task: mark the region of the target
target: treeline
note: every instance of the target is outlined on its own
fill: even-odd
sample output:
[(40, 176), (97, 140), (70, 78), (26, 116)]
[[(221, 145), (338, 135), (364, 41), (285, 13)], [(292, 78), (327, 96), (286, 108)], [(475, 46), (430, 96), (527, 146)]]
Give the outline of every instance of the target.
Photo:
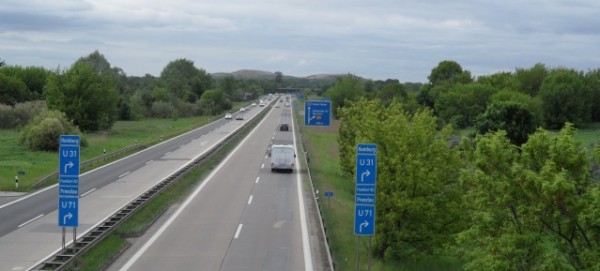
[[(600, 270), (600, 179), (599, 162), (600, 146), (597, 142), (591, 150), (581, 146), (574, 140), (575, 126), (599, 120), (597, 114), (600, 76), (597, 70), (585, 73), (563, 68), (548, 69), (540, 63), (529, 69), (518, 69), (513, 73), (504, 72), (475, 79), (455, 62), (445, 61), (433, 69), (428, 82), (417, 91), (407, 91), (397, 82), (390, 82), (372, 92), (365, 91), (365, 82), (354, 76), (342, 78), (324, 93), (335, 106), (335, 115), (340, 121), (338, 138), (341, 168), (350, 181), (355, 173), (356, 143), (374, 143), (378, 145), (376, 231), (373, 250), (375, 256), (384, 260), (408, 261), (450, 256), (462, 260), (466, 270)], [(457, 138), (453, 128), (477, 127), (474, 137)], [(558, 134), (548, 132), (544, 129), (561, 129)]]
[(69, 67), (50, 70), (39, 67), (26, 67), (6, 65), (4, 61), (0, 62), (0, 129), (10, 129), (19, 128), (21, 132), (21, 142), (33, 149), (48, 150), (56, 149), (53, 144), (57, 134), (91, 132), (110, 129), (117, 120), (134, 120), (144, 118), (176, 118), (204, 115), (215, 115), (232, 108), (233, 102), (255, 99), (260, 95), (274, 90), (279, 83), (272, 80), (237, 80), (230, 76), (217, 80), (204, 70), (196, 67), (192, 61), (185, 59), (177, 59), (168, 63), (163, 69), (159, 77), (147, 75), (141, 77), (128, 75), (120, 68), (111, 66), (103, 55), (96, 51), (85, 57), (81, 57)]
[(354, 101), (361, 97), (378, 98), (385, 104), (395, 100), (411, 105), (413, 111), (417, 108), (430, 108), (438, 119), (438, 126), (450, 124), (459, 129), (473, 127), (482, 134), (488, 131), (505, 130), (513, 143), (520, 144), (526, 141), (528, 135), (534, 132), (539, 127), (555, 130), (562, 128), (567, 121), (579, 127), (587, 123), (600, 121), (600, 68), (584, 72), (562, 67), (548, 68), (542, 64), (537, 64), (530, 68), (518, 68), (513, 72), (501, 72), (476, 78), (454, 61), (443, 61), (433, 68), (428, 78), (429, 81), (418, 88), (409, 89), (409, 85), (390, 80), (378, 85), (351, 75), (339, 79), (337, 83), (322, 94), (331, 99), (334, 106), (334, 115), (337, 115), (337, 107), (343, 107), (347, 101)]

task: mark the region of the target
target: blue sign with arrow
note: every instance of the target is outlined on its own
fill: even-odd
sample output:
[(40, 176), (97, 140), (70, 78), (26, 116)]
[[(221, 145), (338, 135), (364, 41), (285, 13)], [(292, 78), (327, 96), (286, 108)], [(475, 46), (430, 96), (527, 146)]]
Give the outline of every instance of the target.
[(59, 177), (59, 189), (58, 224), (61, 227), (78, 227), (79, 186), (80, 160), (80, 137), (77, 135), (60, 135), (59, 156)]
[(358, 144), (356, 154), (355, 205), (354, 235), (373, 235), (375, 231), (376, 192), (377, 170), (377, 145), (373, 144)]
[(331, 101), (306, 101), (304, 105), (305, 109), (304, 112), (305, 116), (304, 118), (305, 122), (304, 122), (306, 126), (330, 126), (331, 105)]
[(79, 205), (77, 197), (73, 198), (69, 197), (59, 197), (58, 222), (59, 227), (78, 227), (78, 205)]
[(373, 235), (375, 230), (375, 205), (356, 205), (355, 210), (354, 229), (355, 235)]

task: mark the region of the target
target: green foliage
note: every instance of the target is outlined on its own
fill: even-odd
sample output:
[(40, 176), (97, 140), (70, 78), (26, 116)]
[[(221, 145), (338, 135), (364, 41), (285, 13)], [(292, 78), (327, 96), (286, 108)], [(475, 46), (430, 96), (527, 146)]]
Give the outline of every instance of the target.
[(162, 71), (160, 77), (163, 86), (164, 86), (176, 97), (184, 101), (190, 102), (195, 101), (195, 97), (201, 97), (204, 91), (205, 91), (213, 87), (213, 80), (212, 76), (202, 69), (195, 68), (193, 61), (185, 59), (178, 59), (168, 63)]
[(529, 135), (536, 131), (535, 118), (529, 109), (520, 103), (510, 102), (498, 102), (490, 105), (483, 114), (479, 115), (476, 121), (476, 131), (480, 134), (502, 130), (506, 131), (506, 135), (510, 139), (511, 143), (519, 146), (527, 141)]
[(338, 116), (338, 109), (344, 106), (347, 101), (354, 101), (364, 96), (364, 91), (360, 81), (358, 77), (352, 75), (348, 75), (343, 77), (339, 77), (336, 83), (331, 87), (327, 90), (324, 96), (329, 98), (332, 103), (333, 116), (337, 118)]
[(5, 66), (0, 69), (0, 73), (13, 78), (17, 79), (21, 81), (25, 84), (26, 88), (22, 101), (38, 100), (42, 98), (43, 89), (48, 75), (49, 75), (49, 71), (41, 67), (25, 67), (25, 68), (18, 66)]
[(215, 115), (220, 113), (224, 110), (232, 109), (232, 103), (224, 95), (223, 91), (219, 90), (207, 90), (202, 96), (200, 100), (200, 105), (203, 111), (207, 114), (211, 115)]
[(0, 104), (0, 129), (10, 129), (19, 127), (27, 125), (34, 117), (46, 108), (45, 102), (41, 101), (32, 101), (30, 102), (18, 103), (13, 107), (5, 105)]
[(526, 94), (519, 91), (508, 89), (504, 89), (496, 93), (491, 96), (489, 103), (512, 102), (520, 103), (526, 107), (530, 111), (533, 116), (533, 121), (536, 127), (541, 126), (543, 121), (543, 110), (541, 101), (538, 96), (538, 98), (534, 98)]
[(588, 86), (590, 91), (591, 113), (591, 117), (590, 115), (592, 121), (600, 121), (600, 69), (596, 69), (586, 73), (585, 78), (586, 82), (586, 86)]
[(516, 78), (512, 73), (508, 72), (499, 72), (494, 74), (481, 76), (477, 77), (477, 83), (486, 84), (490, 85), (498, 90), (518, 90), (520, 86)]
[(71, 123), (63, 112), (52, 110), (44, 110), (38, 115), (21, 131), (20, 138), (20, 143), (32, 150), (43, 151), (54, 151), (58, 150), (59, 144), (59, 137), (63, 134), (71, 134), (82, 135), (78, 128)]
[(433, 69), (428, 77), (430, 84), (434, 86), (447, 83), (453, 84), (458, 83), (465, 84), (473, 82), (469, 71), (463, 71), (462, 67), (456, 61), (446, 60), (441, 62)]
[(27, 87), (20, 79), (13, 77), (8, 76), (0, 73), (0, 104), (14, 105), (19, 102), (25, 101), (27, 96)]
[(543, 81), (548, 74), (548, 71), (544, 64), (538, 63), (529, 69), (524, 69), (520, 68), (516, 69), (515, 76), (520, 86), (519, 89), (520, 91), (533, 97), (537, 96)]
[(590, 101), (591, 93), (584, 83), (583, 75), (573, 70), (557, 69), (552, 71), (544, 80), (540, 88), (539, 94), (543, 106), (545, 123), (547, 128), (554, 129), (560, 128), (567, 122), (579, 124), (590, 120), (591, 113), (591, 103)]
[(445, 121), (454, 125), (459, 128), (464, 128), (473, 125), (477, 116), (485, 111), (490, 97), (495, 92), (494, 88), (488, 85), (474, 83), (472, 84), (464, 85), (458, 84), (450, 86), (448, 89), (440, 87), (436, 87), (431, 91), (439, 93), (435, 105), (435, 110), (438, 116)]
[(460, 229), (462, 213), (461, 208), (461, 192), (457, 184), (461, 161), (457, 150), (448, 148), (447, 138), (451, 132), (451, 128), (446, 128), (440, 132), (436, 130), (436, 118), (428, 111), (420, 111), (412, 115), (406, 114), (401, 103), (394, 102), (387, 108), (382, 107), (378, 101), (361, 100), (340, 110), (340, 135), (338, 141), (340, 145), (340, 163), (347, 174), (353, 170), (355, 155), (352, 149), (359, 143), (376, 143), (378, 147), (377, 221), (374, 249), (376, 255), (381, 258), (392, 259), (416, 259), (426, 255), (439, 254), (452, 239), (452, 235)]
[(596, 260), (600, 255), (599, 243), (600, 223), (597, 216), (599, 209), (597, 202), (598, 184), (590, 182), (589, 158), (585, 150), (581, 150), (573, 139), (574, 128), (569, 124), (555, 137), (544, 131), (536, 132), (521, 148), (521, 152), (509, 142), (504, 131), (478, 136), (470, 165), (463, 173), (461, 178), (466, 191), (464, 198), (470, 217), (469, 226), (458, 236), (458, 244), (468, 262), (466, 266), (466, 270), (595, 270), (599, 267)]
[(98, 74), (93, 67), (83, 62), (77, 62), (66, 72), (57, 71), (56, 74), (52, 74), (48, 79), (45, 92), (48, 108), (54, 110), (59, 110), (66, 113), (69, 118), (79, 127), (85, 131), (94, 131), (112, 126), (117, 117), (117, 109), (118, 95), (116, 91), (114, 82), (110, 76)]
[(408, 98), (408, 95), (404, 88), (402, 84), (395, 82), (384, 85), (382, 89), (377, 92), (377, 98), (379, 98), (385, 105), (389, 105), (392, 101), (392, 100), (397, 99), (404, 100)]

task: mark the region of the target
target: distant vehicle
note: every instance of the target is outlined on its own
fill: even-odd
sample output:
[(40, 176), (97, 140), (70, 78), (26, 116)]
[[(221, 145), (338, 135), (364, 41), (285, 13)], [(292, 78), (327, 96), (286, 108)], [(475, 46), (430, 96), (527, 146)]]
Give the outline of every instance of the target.
[(241, 113), (242, 112), (245, 112), (247, 110), (245, 109), (247, 108), (244, 107), (240, 108)]
[(296, 156), (295, 151), (293, 145), (272, 145), (270, 150), (271, 162), (271, 170), (272, 172), (280, 170), (285, 171), (293, 172), (294, 168), (294, 161)]
[(259, 105), (260, 107), (264, 107), (266, 105), (264, 101), (260, 101)]
[(290, 103), (286, 103), (285, 105), (286, 107), (290, 107)]
[(255, 102), (250, 105), (255, 106), (258, 104)]
[(225, 119), (232, 119), (232, 114), (229, 114), (229, 113), (225, 115)]
[(244, 116), (242, 114), (238, 114), (235, 118), (237, 120), (244, 120)]
[(280, 125), (279, 130), (280, 131), (289, 131), (289, 127), (288, 124), (284, 123)]

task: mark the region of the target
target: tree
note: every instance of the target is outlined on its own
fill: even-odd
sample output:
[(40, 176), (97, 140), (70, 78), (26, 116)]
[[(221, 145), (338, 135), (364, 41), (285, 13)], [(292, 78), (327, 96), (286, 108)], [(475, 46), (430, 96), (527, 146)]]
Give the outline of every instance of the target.
[(533, 120), (536, 127), (542, 126), (543, 120), (543, 110), (541, 100), (537, 97), (532, 97), (525, 93), (515, 90), (507, 89), (503, 89), (498, 92), (494, 93), (491, 97), (489, 103), (510, 102), (521, 103), (530, 111), (533, 116)]
[(452, 242), (451, 236), (462, 228), (461, 194), (458, 184), (458, 180), (461, 164), (458, 149), (449, 149), (447, 140), (452, 131), (450, 127), (446, 127), (441, 131), (436, 130), (436, 119), (430, 111), (420, 111), (412, 115), (406, 114), (402, 103), (394, 102), (385, 108), (377, 101), (360, 100), (340, 109), (340, 158), (344, 172), (353, 172), (355, 155), (351, 150), (356, 147), (356, 143), (374, 143), (378, 145), (377, 219), (376, 232), (374, 239), (374, 253), (380, 258), (396, 260), (401, 259), (414, 259), (424, 255), (439, 253), (446, 245)]
[(591, 105), (591, 117), (590, 115), (592, 121), (600, 121), (600, 69), (594, 69), (596, 70), (588, 71), (585, 75), (586, 85), (589, 89), (591, 93), (590, 99)]
[(204, 91), (213, 87), (213, 80), (212, 76), (202, 69), (195, 68), (193, 61), (185, 59), (178, 59), (168, 63), (162, 71), (160, 77), (163, 86), (169, 89), (170, 92), (183, 101), (190, 101), (190, 97), (194, 96), (197, 97), (201, 97)]
[[(463, 128), (474, 125), (476, 117), (485, 111), (490, 97), (495, 92), (494, 88), (488, 85), (473, 83), (468, 85), (457, 84), (449, 86), (448, 85), (435, 87), (431, 92), (439, 93), (435, 105), (435, 110), (437, 115), (448, 123), (452, 123), (459, 128)], [(438, 90), (444, 88), (448, 87), (448, 90)]]
[(214, 115), (218, 114), (222, 112), (222, 110), (231, 109), (232, 104), (225, 96), (221, 90), (206, 90), (200, 100), (200, 105), (203, 111), (207, 114)]
[(346, 75), (348, 76), (339, 77), (335, 85), (331, 87), (326, 91), (325, 96), (331, 99), (332, 105), (333, 115), (338, 118), (338, 108), (343, 107), (347, 101), (353, 101), (358, 99), (364, 95), (364, 91), (358, 77), (351, 75)]
[(500, 102), (491, 104), (484, 113), (478, 116), (476, 120), (476, 129), (479, 134), (484, 134), (501, 130), (505, 131), (512, 144), (519, 146), (527, 141), (529, 135), (536, 131), (535, 118), (532, 113), (527, 107), (520, 103), (512, 102)]
[(85, 63), (80, 62), (75, 64), (67, 71), (58, 71), (50, 76), (46, 85), (45, 95), (48, 108), (52, 110), (59, 110), (65, 113), (78, 127), (84, 131), (95, 131), (102, 128), (106, 129), (110, 128), (117, 118), (117, 109), (118, 95), (117, 95), (114, 82), (110, 76), (98, 74), (93, 67)]
[(377, 92), (377, 98), (378, 98), (386, 105), (390, 104), (394, 98), (401, 99), (399, 100), (404, 100), (408, 98), (408, 95), (404, 88), (402, 84), (398, 83), (390, 83), (385, 85), (384, 85), (382, 89)]
[(10, 77), (1, 73), (0, 74), (0, 104), (14, 105), (18, 103), (26, 100), (27, 94), (27, 89), (26, 91), (27, 86), (19, 79), (14, 77)]
[(538, 63), (529, 69), (516, 69), (515, 76), (520, 86), (520, 91), (529, 95), (533, 97), (537, 96), (540, 89), (541, 85), (548, 73), (548, 71), (544, 64)]
[(600, 256), (600, 220), (597, 215), (600, 210), (598, 184), (590, 180), (590, 159), (586, 150), (579, 148), (573, 137), (574, 127), (568, 123), (556, 137), (545, 131), (541, 130), (530, 136), (527, 143), (523, 144), (520, 151), (508, 141), (504, 131), (477, 136), (469, 170), (464, 170), (461, 179), (465, 189), (465, 203), (469, 208), (464, 211), (470, 215), (468, 226), (458, 237), (459, 245), (467, 260), (466, 270), (598, 270), (600, 265), (596, 259)]
[(471, 73), (468, 71), (463, 71), (462, 67), (455, 61), (446, 60), (441, 62), (433, 69), (428, 77), (430, 84), (434, 86), (444, 83), (462, 83), (464, 84), (473, 82), (472, 81)]
[(567, 122), (575, 123), (577, 125), (589, 121), (591, 114), (591, 93), (584, 82), (583, 75), (573, 70), (561, 69), (556, 69), (551, 71), (541, 84), (539, 95), (543, 105), (545, 123), (547, 128), (552, 129), (556, 129), (560, 128)]

